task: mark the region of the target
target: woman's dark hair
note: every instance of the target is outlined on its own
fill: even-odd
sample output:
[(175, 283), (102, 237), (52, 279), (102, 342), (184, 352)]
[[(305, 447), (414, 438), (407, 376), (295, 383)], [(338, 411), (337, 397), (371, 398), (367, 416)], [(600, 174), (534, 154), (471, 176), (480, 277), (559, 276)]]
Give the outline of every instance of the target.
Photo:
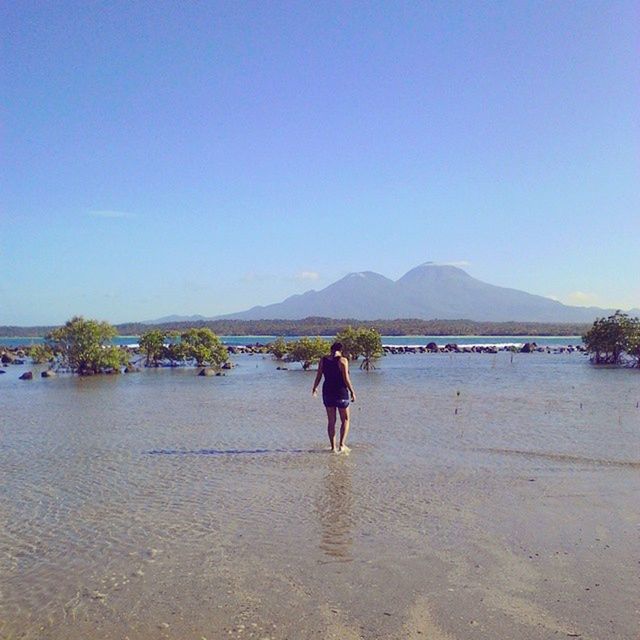
[(338, 342), (334, 342), (331, 346), (330, 350), (332, 355), (337, 351), (342, 351), (343, 346), (342, 343)]

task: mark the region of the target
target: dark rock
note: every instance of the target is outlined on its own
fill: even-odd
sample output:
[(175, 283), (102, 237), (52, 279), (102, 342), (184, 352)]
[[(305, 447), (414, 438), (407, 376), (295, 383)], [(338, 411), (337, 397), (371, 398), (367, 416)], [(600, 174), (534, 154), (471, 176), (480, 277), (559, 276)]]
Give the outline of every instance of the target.
[(6, 372), (5, 370), (1, 369), (0, 370), (0, 374), (5, 374)]
[(443, 348), (447, 351), (459, 352), (459, 348), (457, 344), (453, 343), (449, 343)]
[(430, 352), (436, 352), (438, 351), (438, 347), (436, 343), (435, 342), (431, 342), (426, 345), (426, 349)]
[(222, 369), (227, 370), (232, 369), (234, 365), (230, 362), (226, 362), (222, 365)]
[(206, 367), (201, 369), (198, 373), (198, 376), (205, 376), (207, 377), (216, 375), (216, 371), (210, 367)]
[(41, 377), (44, 378), (51, 378), (56, 376), (56, 375), (55, 371), (51, 370), (47, 370), (42, 372), (41, 373)]
[(15, 358), (13, 355), (6, 352), (2, 354), (1, 359), (2, 363), (5, 364), (9, 364), (13, 362)]
[(125, 367), (124, 372), (125, 373), (131, 373), (140, 372), (140, 368), (137, 367), (133, 365), (129, 365)]
[(21, 380), (32, 380), (33, 378), (33, 373), (30, 371), (28, 371), (24, 373), (18, 378)]
[(526, 343), (522, 346), (521, 351), (523, 353), (531, 353), (535, 348), (535, 343)]

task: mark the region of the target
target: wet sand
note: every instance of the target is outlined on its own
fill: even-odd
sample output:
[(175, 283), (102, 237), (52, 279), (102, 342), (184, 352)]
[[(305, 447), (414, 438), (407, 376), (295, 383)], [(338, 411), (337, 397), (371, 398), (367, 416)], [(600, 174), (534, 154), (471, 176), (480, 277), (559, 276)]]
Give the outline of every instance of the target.
[(473, 355), (386, 357), (378, 372), (353, 374), (360, 401), (354, 407), (350, 455), (326, 453), (321, 403), (309, 396), (313, 372), (276, 371), (274, 362), (244, 355), (227, 378), (197, 379), (192, 371), (146, 371), (133, 377), (37, 380), (31, 386), (2, 378), (0, 388), (4, 402), (0, 436), (0, 638), (89, 638), (323, 638), (540, 639), (564, 637), (634, 639), (638, 637), (640, 448), (639, 372), (592, 370), (579, 355), (533, 355), (514, 359)]

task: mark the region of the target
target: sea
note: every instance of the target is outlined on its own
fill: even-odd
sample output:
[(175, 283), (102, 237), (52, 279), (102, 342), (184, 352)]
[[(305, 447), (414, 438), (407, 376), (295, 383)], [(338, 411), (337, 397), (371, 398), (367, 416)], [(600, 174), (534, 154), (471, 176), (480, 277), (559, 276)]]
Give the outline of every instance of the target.
[[(369, 372), (350, 364), (357, 400), (352, 405), (348, 453), (330, 454), (322, 401), (310, 395), (315, 373), (261, 354), (232, 355), (234, 368), (217, 377), (198, 377), (194, 368), (146, 369), (138, 373), (83, 378), (67, 374), (41, 379), (42, 365), (8, 365), (0, 377), (0, 639), (284, 639), (512, 638), (535, 640), (564, 637), (635, 640), (638, 632), (640, 485), (640, 371), (626, 368), (595, 368), (583, 353), (538, 353), (430, 353), (387, 355)], [(421, 344), (433, 338), (406, 338), (395, 344)], [(31, 382), (18, 379), (25, 370), (35, 371)], [(264, 342), (264, 337), (251, 336), (239, 343)], [(441, 344), (462, 338), (433, 337)]]
[[(468, 346), (479, 345), (487, 346), (494, 345), (510, 346), (511, 345), (520, 346), (527, 342), (534, 342), (540, 346), (555, 346), (578, 345), (582, 343), (581, 336), (440, 336), (382, 336), (383, 345), (394, 346), (423, 346), (433, 342), (441, 346), (451, 343)], [(279, 336), (271, 335), (269, 336), (221, 336), (221, 341), (227, 346), (266, 344), (274, 340)], [(11, 347), (28, 346), (45, 343), (45, 339), (41, 337), (0, 337), (0, 347)], [(117, 336), (112, 342), (117, 345), (136, 347), (140, 336)], [(288, 336), (284, 338), (288, 341), (297, 339), (301, 336)], [(335, 336), (323, 336), (328, 340), (332, 340)]]

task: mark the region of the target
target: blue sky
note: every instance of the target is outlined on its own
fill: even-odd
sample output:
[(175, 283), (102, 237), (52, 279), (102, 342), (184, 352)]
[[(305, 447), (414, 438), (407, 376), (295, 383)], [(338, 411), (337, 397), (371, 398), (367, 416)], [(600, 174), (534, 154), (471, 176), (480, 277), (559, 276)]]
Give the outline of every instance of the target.
[(395, 278), (424, 261), (457, 263), (477, 278), (574, 303), (627, 308), (640, 306), (640, 147), (638, 57), (640, 6), (635, 2), (510, 2), (113, 2), (3, 3), (1, 10), (2, 103), (0, 109), (0, 324), (60, 323), (75, 313), (116, 322), (149, 319), (172, 313), (214, 315), (278, 301), (289, 294), (325, 286), (351, 271), (370, 270)]

